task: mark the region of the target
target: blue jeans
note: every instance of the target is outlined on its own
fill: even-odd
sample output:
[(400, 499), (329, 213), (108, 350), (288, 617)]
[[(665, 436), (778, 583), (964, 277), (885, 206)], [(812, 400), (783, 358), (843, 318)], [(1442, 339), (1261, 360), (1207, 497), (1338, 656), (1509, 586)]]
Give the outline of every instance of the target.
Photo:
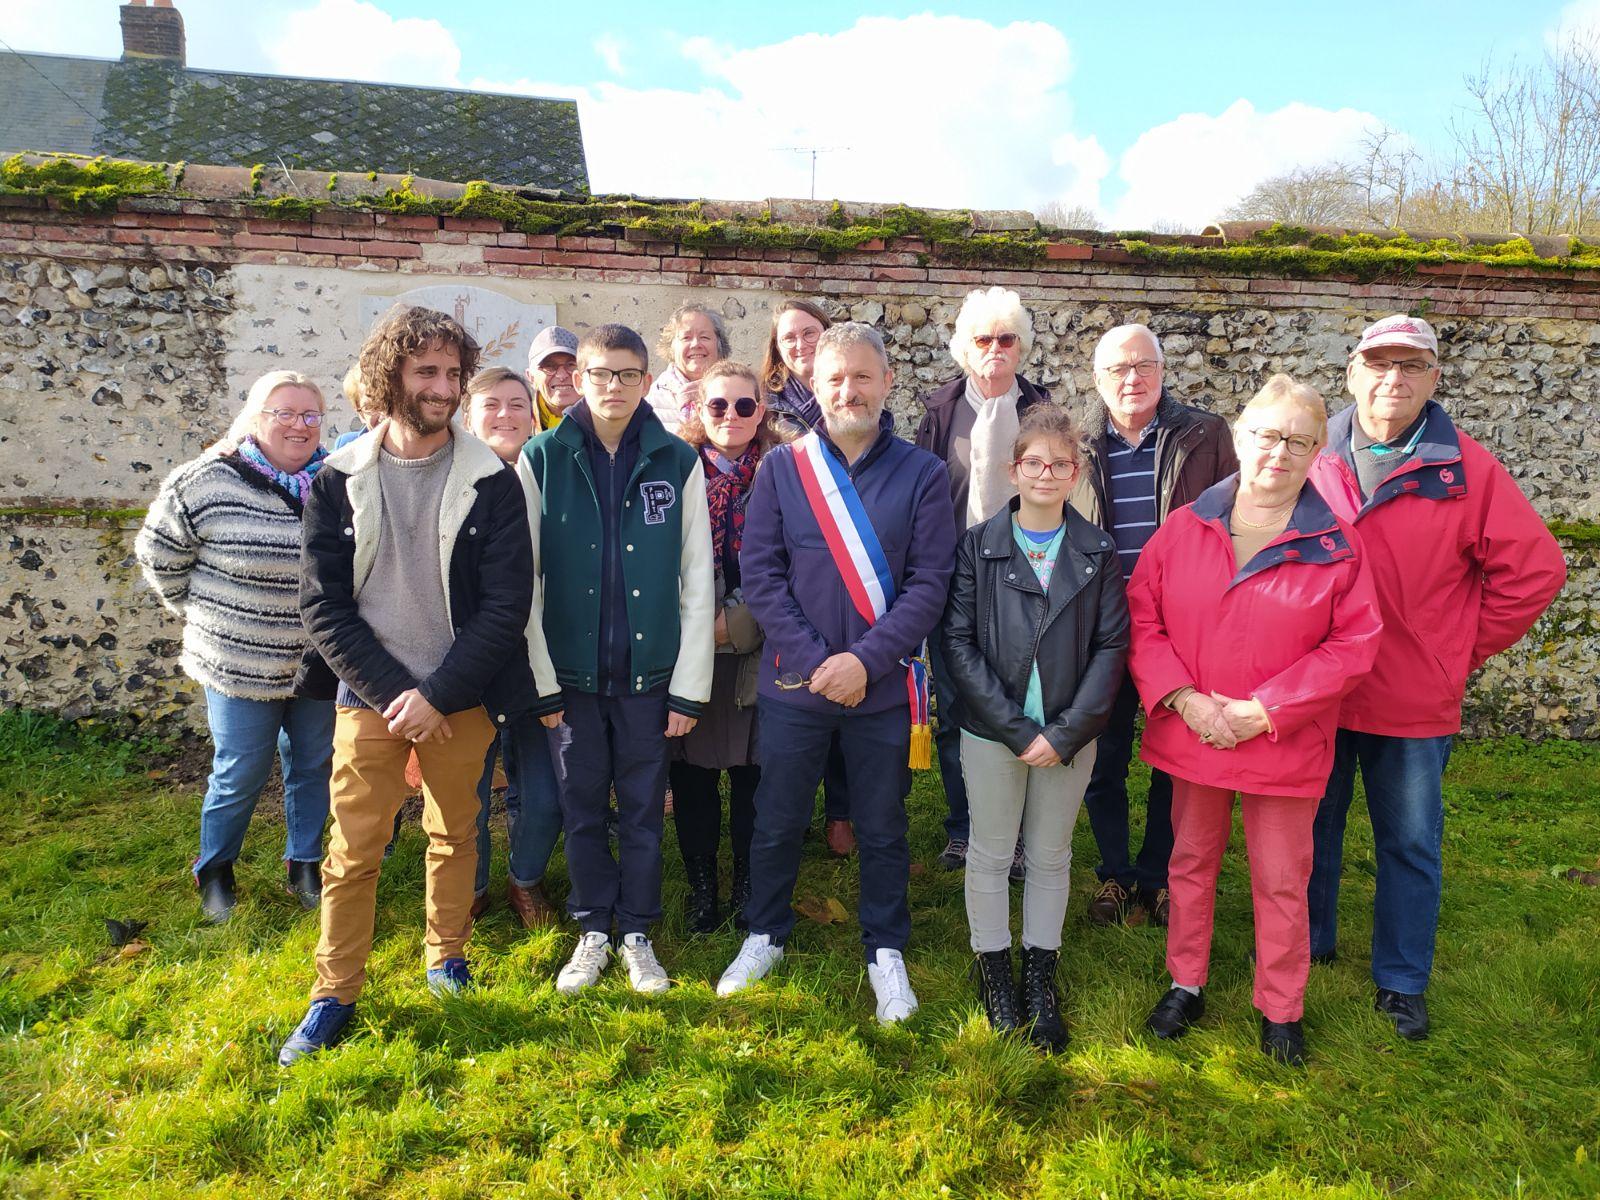
[(283, 779), (286, 834), (285, 860), (314, 863), (322, 859), (322, 837), (329, 811), (329, 785), (335, 712), (333, 702), (299, 699), (260, 701), (231, 697), (207, 687), (205, 691), (208, 721), (215, 748), (211, 772), (201, 810), (200, 851), (193, 870), (235, 861), (241, 852), (247, 828), (276, 753), (280, 761)]
[(496, 754), (503, 755), (507, 785), (504, 798), (508, 830), (510, 882), (527, 889), (542, 880), (562, 827), (560, 796), (547, 731), (537, 717), (526, 715), (510, 719), (489, 747), (477, 792), (480, 803), (477, 845), (476, 896), (488, 890), (491, 852), (490, 825), (490, 794)]
[(750, 849), (751, 897), (745, 910), (751, 934), (766, 934), (782, 944), (796, 924), (792, 900), (817, 787), (836, 734), (849, 774), (850, 812), (858, 847), (860, 880), (858, 912), (869, 962), (880, 948), (904, 949), (911, 931), (907, 894), (910, 865), (906, 803), (912, 776), (906, 765), (910, 738), (909, 712), (904, 705), (878, 713), (823, 712), (762, 697), (758, 698), (761, 775), (755, 798), (755, 820)]
[(1353, 795), (1356, 769), (1361, 769), (1373, 831), (1377, 870), (1371, 952), (1371, 976), (1378, 987), (1408, 994), (1423, 994), (1431, 975), (1442, 888), (1442, 778), (1454, 742), (1451, 736), (1407, 738), (1340, 730), (1337, 734), (1335, 761), (1314, 825), (1315, 850), (1309, 895), (1312, 954), (1331, 954), (1336, 947), (1338, 897), (1344, 833)]
[(1126, 675), (1112, 708), (1107, 727), (1099, 736), (1097, 755), (1084, 801), (1102, 862), (1095, 870), (1102, 884), (1113, 879), (1129, 891), (1137, 889), (1152, 896), (1168, 884), (1168, 864), (1174, 848), (1171, 777), (1153, 767), (1146, 800), (1146, 823), (1140, 850), (1135, 858), (1130, 858), (1130, 828), (1127, 777), (1134, 747), (1136, 719), (1141, 704), (1130, 674)]
[(929, 638), (930, 690), (937, 708), (935, 742), (941, 780), (946, 799), (947, 813), (944, 824), (947, 839), (968, 840), (970, 835), (970, 817), (969, 804), (961, 760), (962, 712), (956, 690), (950, 684), (950, 677), (944, 661), (940, 638), (937, 631)]

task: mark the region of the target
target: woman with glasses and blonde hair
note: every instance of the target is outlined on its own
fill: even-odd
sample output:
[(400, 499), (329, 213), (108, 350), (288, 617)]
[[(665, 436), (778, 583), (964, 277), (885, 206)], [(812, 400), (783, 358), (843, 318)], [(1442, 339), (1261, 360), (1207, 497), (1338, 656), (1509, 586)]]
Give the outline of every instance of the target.
[(645, 398), (668, 431), (676, 434), (681, 423), (695, 413), (699, 404), (703, 377), (714, 364), (730, 357), (731, 344), (721, 315), (707, 305), (691, 301), (678, 307), (663, 326), (656, 350), (669, 364), (654, 380)]
[[(1006, 474), (1020, 493), (990, 519), (969, 529), (960, 542), (944, 620), (944, 688), (959, 700), (961, 753), (972, 820), (965, 872), (965, 896), (980, 997), (991, 1025), (1001, 1033), (1022, 1032), (1048, 1053), (1063, 1048), (1068, 1037), (1054, 981), (1068, 898), (1073, 829), (1095, 758), (1095, 739), (1107, 718), (1125, 669), (1129, 624), (1124, 585), (1111, 539), (1066, 503), (1085, 461), (1084, 437), (1067, 413), (1047, 403), (1028, 411), (1012, 444)], [(1013, 971), (1008, 877), (1019, 835), (1025, 846), (1021, 987)]]
[[(988, 520), (1019, 492), (1011, 474), (1011, 449), (1024, 415), (1035, 405), (1049, 402), (1049, 393), (1018, 374), (1033, 346), (1033, 321), (1016, 292), (999, 287), (969, 291), (956, 319), (948, 350), (962, 373), (949, 383), (919, 398), (926, 411), (914, 439), (917, 446), (938, 455), (947, 465), (958, 533)], [(946, 846), (939, 856), (939, 864), (950, 871), (960, 869), (966, 860), (970, 824), (960, 756), (962, 714), (943, 684), (948, 671), (942, 659), (941, 636), (937, 629), (929, 641), (938, 716), (936, 733), (941, 776), (946, 796)], [(1011, 877), (1020, 881), (1025, 867), (1022, 843), (1015, 848)]]
[(236, 903), (234, 867), (259, 795), (276, 756), (282, 764), (288, 890), (308, 909), (319, 904), (323, 830), (329, 810), (329, 778), (334, 720), (333, 700), (297, 697), (294, 685), (308, 642), (299, 613), (301, 522), (308, 491), (327, 454), (320, 441), (326, 401), (314, 380), (294, 371), (275, 371), (256, 379), (225, 437), (165, 479), (134, 542), (136, 559), (164, 605), (183, 621), (181, 669), (203, 687), (215, 751), (200, 818), (200, 852), (192, 865), (204, 913), (213, 922), (227, 921)]
[(1148, 715), (1141, 756), (1172, 777), (1175, 845), (1169, 863), (1170, 908), (1166, 960), (1172, 983), (1145, 1023), (1150, 1032), (1162, 1039), (1181, 1037), (1204, 1012), (1217, 877), (1231, 829), (1235, 793), (1240, 797), (1251, 879), (1256, 949), (1254, 1003), (1261, 1016), (1261, 1049), (1275, 1060), (1298, 1067), (1304, 1060), (1303, 1001), (1310, 960), (1307, 888), (1312, 866), (1314, 818), (1331, 767), (1340, 701), (1373, 666), (1381, 625), (1372, 574), (1360, 539), (1306, 480), (1314, 458), (1327, 439), (1324, 401), (1313, 388), (1277, 374), (1246, 404), (1233, 429), (1240, 469), (1170, 516), (1145, 545), (1128, 586), (1133, 632), (1129, 669)]

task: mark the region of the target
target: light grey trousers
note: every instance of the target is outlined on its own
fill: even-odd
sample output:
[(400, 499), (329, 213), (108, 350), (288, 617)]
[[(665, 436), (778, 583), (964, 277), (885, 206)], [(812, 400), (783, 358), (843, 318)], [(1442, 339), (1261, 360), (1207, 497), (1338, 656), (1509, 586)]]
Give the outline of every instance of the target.
[(1048, 768), (1030, 768), (1002, 745), (961, 732), (962, 771), (968, 793), (971, 829), (965, 872), (965, 896), (972, 948), (977, 954), (1011, 947), (1008, 875), (1020, 831), (1025, 849), (1022, 934), (1023, 946), (1052, 950), (1059, 949), (1069, 896), (1072, 834), (1096, 758), (1096, 743), (1089, 743), (1070, 763)]

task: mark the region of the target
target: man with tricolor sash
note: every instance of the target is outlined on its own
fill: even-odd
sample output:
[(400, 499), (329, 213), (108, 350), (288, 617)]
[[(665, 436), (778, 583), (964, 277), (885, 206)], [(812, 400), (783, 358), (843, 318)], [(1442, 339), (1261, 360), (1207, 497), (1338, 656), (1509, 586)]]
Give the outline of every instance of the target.
[(879, 1021), (892, 1024), (917, 1008), (902, 956), (911, 931), (907, 892), (910, 862), (906, 808), (915, 725), (917, 757), (927, 759), (926, 675), (920, 649), (944, 610), (956, 539), (946, 467), (940, 459), (895, 436), (883, 405), (893, 379), (881, 338), (871, 327), (853, 322), (830, 327), (818, 342), (812, 383), (824, 415), (824, 428), (767, 454), (749, 496), (740, 565), (746, 602), (767, 636), (759, 682), (758, 715), (762, 771), (751, 850), (752, 893), (745, 910), (750, 935), (717, 984), (719, 995), (734, 994), (768, 973), (779, 960), (796, 919), (791, 904), (806, 830), (833, 736), (837, 733), (845, 760), (860, 866), (859, 917)]

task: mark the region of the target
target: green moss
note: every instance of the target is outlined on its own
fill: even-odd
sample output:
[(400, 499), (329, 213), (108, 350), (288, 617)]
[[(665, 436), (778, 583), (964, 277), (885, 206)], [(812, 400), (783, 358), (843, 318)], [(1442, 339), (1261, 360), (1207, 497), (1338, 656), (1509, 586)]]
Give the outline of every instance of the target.
[(81, 522), (85, 524), (118, 523), (144, 519), (148, 510), (144, 508), (111, 509), (68, 507), (9, 507), (0, 509), (0, 521), (36, 520)]
[(258, 195), (261, 191), (266, 168), (265, 164), (257, 163), (251, 167), (249, 176), (251, 195)]
[(44, 195), (55, 198), (69, 211), (100, 212), (113, 209), (122, 197), (166, 191), (169, 186), (164, 165), (108, 160), (103, 157), (87, 160), (69, 157), (52, 157), (42, 163), (27, 163), (20, 153), (0, 161), (0, 193)]
[(1553, 535), (1567, 545), (1600, 546), (1600, 522), (1586, 521), (1565, 521), (1558, 520), (1549, 522), (1548, 526)]
[(339, 187), (339, 181), (338, 172), (330, 173), (326, 186), (326, 190), (331, 194), (336, 193)]

